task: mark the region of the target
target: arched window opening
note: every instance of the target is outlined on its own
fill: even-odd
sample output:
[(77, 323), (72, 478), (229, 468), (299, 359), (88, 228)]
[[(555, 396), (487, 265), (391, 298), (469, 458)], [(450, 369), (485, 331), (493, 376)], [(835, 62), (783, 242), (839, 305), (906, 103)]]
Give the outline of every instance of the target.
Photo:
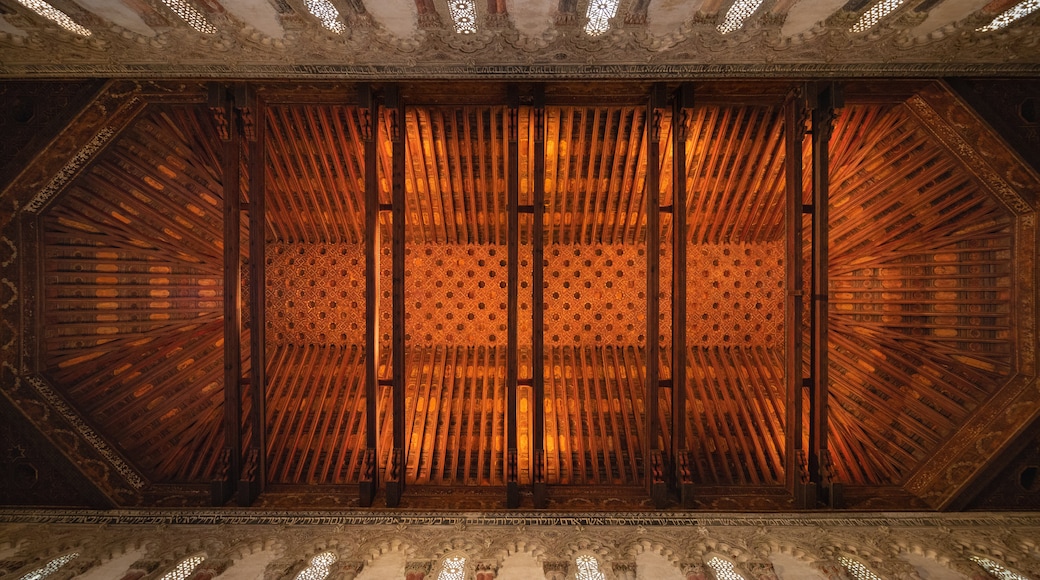
[(857, 580), (882, 580), (881, 578), (872, 572), (864, 565), (858, 561), (843, 556), (838, 559), (840, 564)]
[(577, 572), (574, 580), (605, 580), (605, 575), (599, 570), (599, 562), (595, 557), (587, 555), (577, 556), (575, 563)]
[(1000, 580), (1028, 580), (1026, 577), (1013, 572), (996, 562), (990, 559), (977, 556), (972, 556), (970, 559), (986, 570), (990, 574)]
[(76, 552), (57, 557), (51, 560), (43, 567), (30, 572), (21, 578), (21, 580), (41, 580), (53, 573), (72, 560), (79, 556)]
[(323, 580), (329, 575), (331, 566), (337, 559), (336, 555), (330, 551), (326, 551), (317, 555), (312, 558), (309, 566), (305, 568), (296, 576), (296, 580)]
[(744, 577), (735, 571), (733, 563), (717, 556), (707, 560), (706, 564), (714, 570), (715, 577), (719, 580), (745, 580)]
[(437, 580), (464, 580), (465, 576), (465, 570), (466, 558), (463, 556), (446, 557), (443, 561), (441, 570), (438, 575)]
[(181, 561), (173, 570), (162, 576), (160, 580), (187, 580), (198, 566), (204, 561), (204, 556), (193, 556)]

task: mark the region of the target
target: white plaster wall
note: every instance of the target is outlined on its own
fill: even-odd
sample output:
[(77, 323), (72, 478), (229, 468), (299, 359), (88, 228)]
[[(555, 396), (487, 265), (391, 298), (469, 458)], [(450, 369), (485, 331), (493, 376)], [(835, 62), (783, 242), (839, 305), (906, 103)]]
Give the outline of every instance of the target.
[(912, 564), (917, 571), (922, 580), (962, 580), (966, 577), (950, 569), (931, 558), (921, 554), (902, 554), (901, 557)]
[(137, 12), (121, 2), (114, 2), (110, 0), (73, 0), (85, 9), (98, 15), (107, 20), (124, 28), (145, 36), (155, 36), (156, 32), (148, 26)]
[(544, 578), (544, 572), (542, 566), (531, 554), (525, 552), (521, 552), (507, 556), (502, 562), (499, 568), (496, 576), (496, 580), (529, 580), (533, 578)]
[(539, 36), (551, 28), (551, 22), (552, 16), (558, 4), (558, 0), (507, 0), (507, 11), (516, 29), (522, 34), (528, 36)]
[(650, 3), (647, 9), (647, 27), (650, 32), (656, 35), (662, 35), (677, 32), (683, 23), (694, 15), (702, 3), (702, 0), (655, 0)]
[(405, 578), (405, 571), (406, 559), (405, 554), (398, 552), (389, 552), (379, 557), (369, 564), (365, 565), (361, 572), (357, 575), (355, 580), (385, 580), (393, 578)]
[(780, 553), (773, 553), (768, 557), (774, 566), (774, 569), (778, 577), (785, 580), (791, 579), (808, 580), (826, 580), (826, 578), (816, 571), (808, 564), (788, 554)]
[(665, 557), (656, 552), (646, 551), (636, 556), (635, 560), (636, 564), (636, 576), (637, 580), (685, 580), (685, 578), (677, 567)]
[(264, 572), (268, 564), (275, 559), (276, 555), (273, 551), (260, 551), (248, 555), (237, 561), (218, 577), (222, 580), (262, 580), (264, 576)]
[(4, 16), (0, 16), (0, 31), (14, 36), (24, 37), (28, 35), (27, 32), (17, 27), (5, 20)]
[(947, 0), (933, 7), (924, 21), (911, 31), (916, 35), (924, 35), (934, 31), (939, 28), (948, 24), (959, 21), (969, 16), (989, 3), (989, 0)]
[(780, 33), (784, 36), (793, 36), (808, 31), (816, 24), (823, 21), (846, 4), (848, 0), (800, 0), (790, 8)]
[(232, 14), (241, 21), (248, 24), (263, 34), (275, 38), (284, 38), (284, 31), (273, 5), (267, 0), (220, 0), (221, 4)]
[[(364, 4), (366, 9), (373, 19), (394, 35), (403, 38), (408, 38), (416, 34), (418, 23), (418, 14), (414, 0), (365, 0)], [(447, 7), (439, 4), (438, 9), (443, 18), (447, 18)]]
[(76, 577), (82, 580), (111, 580), (114, 578), (121, 578), (128, 569), (136, 562), (145, 556), (145, 552), (141, 549), (135, 549), (116, 556), (85, 572), (85, 573)]

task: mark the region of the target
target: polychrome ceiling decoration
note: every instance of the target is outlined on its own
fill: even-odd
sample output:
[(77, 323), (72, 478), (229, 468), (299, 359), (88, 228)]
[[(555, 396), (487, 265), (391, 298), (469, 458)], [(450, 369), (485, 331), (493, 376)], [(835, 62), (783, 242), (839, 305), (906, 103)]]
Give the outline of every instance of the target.
[(48, 76), (104, 77), (179, 76), (272, 78), (460, 78), (575, 77), (604, 78), (617, 75), (662, 78), (677, 76), (871, 75), (1035, 74), (1040, 66), (1040, 5), (1034, 0), (492, 0), (5, 0), (0, 3), (0, 75), (9, 77)]
[[(829, 506), (853, 509), (945, 509), (970, 499), (971, 485), (1040, 413), (1036, 383), (1036, 175), (945, 84), (934, 82), (846, 82), (831, 121), (798, 113), (812, 82), (550, 84), (529, 100), (505, 84), (310, 84), (113, 81), (5, 188), (0, 254), (3, 394), (114, 506), (222, 504), (235, 482), (259, 506), (357, 505), (369, 483), (407, 482), (415, 505), (437, 506), (443, 490), (471, 493), (472, 507), (500, 506), (504, 487), (546, 485), (556, 508), (647, 507), (646, 489), (665, 470), (690, 489), (671, 499), (688, 508), (779, 510), (806, 506), (805, 477), (830, 485)], [(811, 140), (828, 131), (828, 200), (823, 213), (813, 195), (820, 153)], [(822, 380), (828, 394), (822, 402), (807, 385)], [(813, 289), (823, 263), (828, 289)]]

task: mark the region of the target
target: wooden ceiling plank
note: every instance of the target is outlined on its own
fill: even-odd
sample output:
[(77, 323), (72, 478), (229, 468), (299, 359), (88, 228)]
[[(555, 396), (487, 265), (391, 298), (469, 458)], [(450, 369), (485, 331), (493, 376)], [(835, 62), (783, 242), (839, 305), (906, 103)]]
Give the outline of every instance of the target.
[[(609, 433), (610, 449), (604, 450), (604, 457), (608, 464), (607, 473), (611, 484), (623, 485), (636, 482), (634, 478), (630, 481), (626, 475), (628, 471), (628, 466), (625, 461), (626, 452), (622, 435), (625, 429), (623, 419), (619, 420), (621, 409), (619, 391), (611, 385), (603, 346), (590, 347), (589, 358), (596, 383), (596, 389), (605, 395), (604, 401), (608, 407), (606, 414), (600, 406), (600, 422)], [(611, 449), (614, 454), (613, 458), (609, 457)], [(617, 476), (612, 475), (616, 472)]]
[[(367, 110), (357, 107), (346, 107), (346, 125), (337, 123), (335, 127), (339, 147), (347, 169), (352, 186), (345, 188), (350, 194), (349, 199), (353, 200), (353, 206), (359, 215), (363, 214), (368, 206), (368, 172), (378, 173), (379, 144), (378, 135), (371, 135), (375, 145), (375, 162), (370, 167), (367, 160), (367, 142), (362, 133), (362, 124), (371, 123), (370, 129), (374, 134), (378, 129), (378, 120), (373, 107)], [(364, 233), (368, 225), (359, 223), (359, 244), (366, 239)], [(375, 199), (378, 206), (379, 196), (378, 186), (379, 182), (378, 174), (372, 178), (375, 185)]]
[(577, 433), (577, 437), (580, 460), (584, 466), (592, 466), (585, 471), (585, 481), (596, 484), (609, 483), (602, 480), (598, 458), (598, 452), (604, 448), (603, 441), (597, 436), (597, 431), (602, 432), (602, 423), (597, 420), (598, 400), (594, 383), (595, 379), (588, 364), (589, 353), (589, 347), (575, 346), (572, 352), (572, 361), (574, 376), (576, 396), (581, 414), (577, 424), (581, 426)]
[(269, 196), (268, 204), (280, 206), (274, 209), (276, 214), (275, 223), (288, 225), (290, 236), (283, 241), (293, 243), (316, 241), (319, 237), (308, 232), (308, 224), (312, 221), (308, 213), (296, 204), (296, 196), (307, 190), (302, 187), (293, 170), (294, 165), (299, 166), (299, 160), (290, 153), (285, 134), (288, 130), (283, 111), (287, 107), (268, 107), (271, 129), (268, 133), (272, 138), (268, 139), (269, 147), (274, 150), (269, 155), (268, 172), (274, 176), (272, 180), (280, 186), (272, 188), (277, 194)]
[(488, 129), (486, 133), (482, 133), (484, 124), (478, 125), (478, 135), (481, 141), (480, 151), (487, 151), (482, 157), (482, 161), (485, 165), (484, 179), (490, 178), (486, 192), (492, 197), (489, 206), (493, 208), (493, 213), (488, 220), (493, 222), (493, 243), (499, 245), (505, 245), (508, 233), (504, 222), (506, 217), (507, 205), (505, 194), (501, 187), (506, 177), (501, 173), (499, 162), (505, 158), (506, 152), (502, 149), (500, 135), (508, 130), (504, 125), (504, 110), (497, 108), (490, 110)]
[(479, 164), (475, 162), (475, 157), (473, 149), (473, 133), (468, 111), (462, 114), (461, 119), (456, 118), (456, 134), (460, 135), (456, 142), (460, 145), (461, 158), (464, 164), (463, 181), (470, 211), (472, 230), (470, 234), (470, 242), (478, 244), (488, 243), (489, 239), (486, 233), (486, 219), (481, 222), (486, 212), (486, 207), (480, 193), (481, 191), (477, 183), (478, 179)]
[[(765, 483), (762, 479), (766, 459), (760, 443), (750, 432), (751, 421), (744, 403), (738, 394), (741, 390), (737, 386), (736, 373), (733, 368), (732, 350), (728, 348), (714, 347), (709, 352), (716, 372), (719, 389), (719, 400), (725, 407), (724, 417), (729, 419), (724, 421), (728, 438), (741, 484), (761, 485)], [(745, 434), (744, 427), (748, 427), (749, 433)]]
[[(428, 403), (430, 396), (432, 378), (439, 363), (441, 346), (426, 345), (420, 348), (421, 358), (414, 367), (409, 370), (413, 379), (410, 383), (415, 385), (410, 406), (406, 404), (405, 428), (409, 436), (402, 442), (405, 464), (401, 466), (409, 474), (415, 474), (417, 469), (418, 457), (422, 452), (423, 433)], [(412, 481), (417, 476), (412, 475)]]
[(771, 126), (768, 132), (763, 127), (762, 146), (751, 155), (757, 160), (752, 164), (755, 168), (754, 176), (746, 187), (751, 193), (749, 201), (741, 209), (736, 222), (742, 226), (738, 240), (743, 243), (763, 244), (783, 239), (785, 223), (783, 198), (785, 194), (785, 160), (786, 156), (783, 136), (784, 128), (783, 115), (776, 110), (771, 110), (773, 114)]
[(315, 443), (316, 436), (321, 439), (341, 407), (336, 405), (331, 405), (331, 414), (327, 405), (334, 400), (339, 380), (343, 378), (339, 371), (341, 367), (345, 349), (337, 345), (328, 345), (322, 349), (325, 353), (320, 367), (313, 370), (313, 388), (309, 416), (306, 427), (297, 430), (295, 447), (299, 452), (301, 459), (296, 465), (291, 481), (311, 484), (316, 483), (314, 477), (319, 461), (319, 456), (323, 448)]
[(718, 240), (714, 239), (711, 235), (712, 222), (717, 218), (717, 204), (721, 198), (720, 183), (724, 173), (719, 166), (725, 159), (725, 152), (733, 140), (730, 138), (734, 123), (733, 119), (734, 107), (723, 107), (720, 116), (708, 132), (709, 139), (717, 134), (718, 137), (705, 143), (705, 150), (703, 154), (708, 160), (702, 174), (695, 174), (695, 178), (701, 192), (700, 198), (704, 201), (699, 204), (694, 214), (697, 218), (693, 240), (696, 244), (717, 244)]
[(724, 212), (714, 225), (718, 232), (714, 237), (725, 243), (749, 243), (738, 234), (746, 219), (745, 212), (755, 207), (754, 203), (759, 191), (750, 187), (749, 182), (759, 176), (763, 165), (767, 160), (762, 151), (767, 143), (763, 137), (769, 129), (763, 114), (760, 119), (760, 107), (743, 107), (747, 126), (744, 130), (739, 147), (730, 154), (736, 154), (736, 160), (733, 164), (733, 170), (726, 179)]
[(749, 107), (739, 107), (734, 109), (734, 118), (732, 122), (732, 128), (718, 153), (720, 157), (718, 178), (715, 182), (716, 202), (712, 218), (709, 223), (707, 237), (714, 244), (731, 243), (725, 235), (725, 228), (731, 224), (731, 214), (734, 207), (744, 203), (743, 196), (747, 193), (733, 183), (747, 173), (738, 170), (745, 158), (745, 153), (753, 144), (752, 135), (758, 126), (753, 120), (753, 115)]
[(335, 457), (331, 458), (329, 468), (334, 477), (330, 478), (337, 483), (350, 483), (359, 482), (363, 477), (363, 465), (367, 443), (367, 428), (365, 422), (368, 406), (368, 398), (365, 388), (365, 363), (366, 355), (364, 349), (353, 349), (352, 358), (348, 360), (350, 378), (342, 398), (343, 404), (347, 406), (343, 415), (344, 421), (342, 425), (337, 424), (336, 433), (342, 433), (342, 443), (338, 444), (335, 440), (330, 444), (337, 446)]
[[(163, 341), (155, 343), (154, 347), (161, 348), (162, 358), (154, 356), (134, 362), (131, 367), (119, 375), (115, 375), (95, 386), (91, 395), (92, 401), (80, 403), (88, 415), (104, 414), (116, 401), (96, 398), (102, 393), (118, 394), (117, 383), (121, 383), (129, 373), (141, 372), (133, 377), (136, 384), (146, 385), (151, 383), (170, 365), (166, 364), (172, 359), (179, 364), (194, 354), (196, 349), (206, 348), (200, 340), (187, 340), (182, 336), (170, 332)], [(192, 333), (195, 339), (208, 334), (215, 337), (220, 337), (219, 331), (222, 326), (222, 320), (214, 316), (201, 330)], [(155, 337), (155, 333), (123, 333), (138, 339), (144, 336)], [(183, 349), (184, 344), (193, 345), (194, 349)], [(211, 345), (211, 352), (217, 350)]]
[[(109, 427), (117, 433), (116, 438), (123, 441), (128, 437), (133, 438), (138, 437), (141, 431), (151, 426), (159, 419), (175, 408), (189, 404), (192, 396), (197, 395), (197, 391), (190, 388), (183, 388), (176, 392), (171, 392), (169, 381), (162, 381), (156, 388), (156, 393), (167, 393), (171, 395), (162, 400), (160, 404), (154, 406), (149, 403), (144, 403), (144, 409), (140, 409), (143, 398), (138, 400), (140, 404), (127, 408), (120, 409), (115, 423), (110, 423)], [(192, 362), (198, 369), (217, 363), (222, 353), (216, 349), (212, 349)], [(170, 366), (175, 370), (188, 359), (184, 357), (179, 357), (173, 361), (166, 361), (158, 367), (169, 372)]]
[[(561, 441), (566, 441), (566, 436), (563, 432), (567, 406), (567, 402), (561, 385), (563, 373), (560, 350), (560, 346), (551, 346), (548, 350), (548, 356), (545, 364), (551, 368), (547, 371), (546, 396), (552, 402), (547, 411), (546, 429), (550, 433), (547, 448), (547, 477), (551, 483), (559, 483), (564, 484), (573, 482), (573, 466), (565, 458), (561, 445)], [(550, 477), (554, 467), (557, 478), (554, 482)]]
[[(649, 459), (644, 452), (646, 445), (644, 440), (647, 429), (645, 422), (646, 405), (645, 396), (645, 357), (640, 353), (638, 348), (633, 346), (613, 346), (608, 348), (615, 379), (621, 394), (621, 400), (630, 402), (626, 414), (631, 422), (629, 428), (629, 448), (633, 463), (636, 467), (635, 482), (643, 483)], [(638, 470), (639, 466), (643, 467), (643, 473)]]
[[(102, 210), (90, 204), (65, 203), (62, 214), (104, 226), (104, 232), (86, 232), (78, 230), (70, 231), (78, 238), (96, 240), (100, 246), (110, 246), (138, 253), (156, 252), (174, 262), (187, 262), (194, 259), (196, 264), (208, 264), (219, 277), (221, 258), (217, 245), (203, 240), (203, 247), (187, 244), (194, 255), (187, 254), (181, 240), (172, 241), (168, 239), (170, 235), (163, 231), (163, 225), (181, 236), (189, 235), (178, 226), (172, 226), (171, 221), (160, 215), (146, 203), (140, 203), (134, 206), (134, 211), (138, 214), (132, 222), (138, 224), (144, 231), (130, 229), (117, 220), (94, 221)], [(119, 205), (111, 202), (98, 190), (91, 192), (94, 197), (93, 204), (107, 204), (111, 212), (123, 212)], [(100, 178), (98, 184), (116, 191), (126, 190), (124, 184), (112, 183)], [(47, 228), (54, 231), (61, 231), (59, 227), (51, 225)], [(151, 248), (142, 247), (142, 243), (150, 244)]]
[(713, 449), (709, 449), (709, 458), (713, 456), (717, 459), (717, 464), (713, 466), (715, 480), (721, 483), (737, 483), (738, 479), (730, 468), (740, 464), (737, 458), (731, 457), (734, 452), (732, 444), (722, 432), (720, 418), (724, 417), (726, 411), (720, 400), (717, 373), (710, 353), (711, 347), (693, 349), (695, 365), (700, 367), (699, 374), (703, 379), (701, 392), (695, 394), (705, 407), (705, 421), (710, 444)]
[(782, 428), (776, 423), (776, 416), (764, 410), (769, 406), (766, 399), (770, 399), (766, 377), (769, 373), (763, 367), (763, 362), (753, 355), (753, 349), (735, 348), (730, 351), (730, 356), (734, 363), (734, 393), (743, 396), (745, 404), (741, 406), (756, 452), (759, 457), (763, 482), (767, 484), (783, 483), (784, 447)]
[(568, 402), (566, 419), (569, 450), (569, 461), (576, 466), (577, 478), (575, 483), (582, 484), (594, 483), (594, 478), (589, 472), (585, 459), (586, 443), (582, 430), (583, 426), (589, 429), (591, 435), (592, 426), (587, 401), (583, 399), (583, 384), (580, 383), (583, 369), (579, 368), (580, 360), (575, 353), (580, 347), (572, 345), (564, 345), (562, 352), (562, 362), (564, 370), (563, 378)]
[(322, 383), (322, 376), (327, 374), (326, 370), (333, 347), (311, 344), (306, 347), (315, 354), (305, 368), (305, 374), (301, 380), (302, 390), (292, 403), (296, 408), (296, 413), (286, 437), (286, 448), (290, 459), (283, 465), (282, 480), (288, 482), (299, 482), (303, 467), (309, 461), (307, 448), (301, 444), (301, 439), (315, 431), (322, 420), (320, 412), (325, 393), (319, 395), (317, 391)]
[(779, 398), (774, 387), (778, 385), (785, 385), (783, 378), (785, 371), (778, 351), (763, 346), (755, 346), (744, 351), (746, 357), (754, 362), (754, 368), (760, 371), (758, 387), (766, 394), (759, 401), (761, 415), (767, 419), (766, 423), (776, 454), (778, 482), (783, 483), (787, 467), (786, 456), (786, 440), (790, 436), (786, 422), (786, 394), (781, 392)]
[(561, 108), (561, 118), (559, 140), (557, 146), (560, 168), (557, 179), (557, 185), (555, 199), (558, 203), (553, 212), (558, 215), (558, 219), (554, 219), (558, 226), (559, 236), (554, 239), (554, 243), (565, 244), (573, 243), (573, 234), (571, 230), (573, 223), (573, 206), (575, 195), (575, 186), (573, 182), (572, 169), (577, 163), (574, 158), (579, 148), (575, 143), (575, 133), (581, 131), (581, 109), (573, 107)]
[(459, 396), (456, 392), (459, 357), (460, 345), (450, 345), (447, 350), (447, 356), (435, 415), (434, 430), (430, 439), (433, 443), (428, 451), (429, 461), (426, 462), (426, 473), (421, 476), (430, 483), (448, 483), (452, 480), (444, 480), (441, 473), (449, 460), (447, 456), (450, 451), (446, 444), (449, 433), (453, 428), (455, 416), (452, 412), (455, 400)]
[[(438, 189), (440, 194), (438, 198), (443, 216), (443, 223), (446, 243), (458, 245), (465, 243), (465, 222), (458, 219), (458, 205), (455, 200), (460, 200), (461, 183), (457, 183), (453, 178), (453, 161), (448, 153), (450, 149), (449, 136), (446, 130), (445, 115), (453, 113), (449, 110), (434, 110), (436, 114), (431, 116), (432, 128), (438, 137), (433, 140), (434, 150), (433, 160), (437, 171), (435, 178), (438, 184)], [(448, 188), (441, 187), (444, 183)]]
[(474, 345), (458, 346), (462, 353), (455, 374), (459, 389), (458, 395), (453, 398), (451, 407), (446, 410), (448, 420), (454, 419), (440, 446), (445, 450), (445, 461), (442, 467), (440, 480), (454, 484), (464, 484), (464, 477), (460, 477), (459, 469), (464, 463), (463, 458), (469, 448), (463, 447), (464, 441), (463, 432), (472, 430), (472, 400), (474, 396), (476, 355)]
[[(861, 369), (857, 360), (847, 352), (845, 343), (836, 336), (831, 338), (843, 348), (832, 349), (831, 355), (835, 362), (843, 367), (842, 378), (836, 378), (833, 391), (842, 393), (848, 399), (851, 394), (863, 400), (858, 406), (869, 404), (871, 419), (880, 426), (893, 427), (892, 432), (896, 434), (896, 439), (915, 449), (915, 454), (904, 450), (901, 445), (895, 445), (906, 453), (900, 460), (909, 462), (905, 465), (913, 465), (925, 455), (929, 447), (933, 447), (942, 439), (931, 429), (905, 417), (902, 409), (896, 410), (889, 409), (888, 400), (901, 400), (902, 394), (895, 388)], [(905, 430), (893, 428), (896, 424), (902, 426)], [(919, 437), (923, 442), (915, 441), (914, 436)]]
[[(354, 405), (348, 405), (345, 394), (351, 390), (351, 385), (355, 380), (359, 367), (354, 360), (360, 350), (355, 346), (330, 346), (330, 358), (324, 370), (330, 375), (324, 381), (325, 387), (317, 408), (311, 429), (307, 436), (307, 441), (302, 447), (308, 460), (299, 466), (299, 473), (293, 481), (310, 484), (323, 483), (343, 483), (339, 478), (342, 471), (342, 466), (333, 462), (336, 448), (349, 446), (355, 450), (364, 448), (358, 442), (349, 440), (349, 434), (343, 431)], [(356, 404), (363, 397), (357, 397), (352, 400)], [(331, 436), (330, 444), (326, 444), (326, 439)]]
[(447, 243), (447, 224), (445, 223), (438, 177), (438, 169), (434, 151), (437, 145), (431, 129), (432, 119), (436, 113), (426, 109), (414, 109), (415, 117), (409, 116), (410, 120), (414, 118), (415, 128), (408, 131), (410, 150), (408, 154), (413, 172), (413, 191), (415, 196), (420, 199), (420, 219), (424, 232), (423, 242), (428, 243), (443, 244)]
[[(345, 105), (335, 108), (326, 119), (323, 127), (315, 119), (311, 119), (312, 126), (321, 127), (326, 135), (325, 146), (330, 155), (339, 163), (340, 169), (336, 172), (339, 177), (338, 186), (340, 190), (332, 192), (338, 208), (345, 212), (346, 225), (344, 226), (349, 236), (350, 243), (359, 244), (364, 243), (364, 232), (366, 227), (364, 219), (366, 203), (365, 196), (366, 188), (364, 174), (364, 142), (359, 138), (358, 121), (358, 107)], [(338, 110), (341, 114), (337, 120), (335, 113)]]
[(290, 128), (290, 136), (287, 140), (290, 154), (297, 160), (300, 172), (292, 175), (295, 192), (299, 197), (299, 202), (305, 209), (316, 235), (306, 241), (313, 243), (337, 243), (337, 238), (331, 230), (327, 214), (330, 207), (329, 196), (322, 171), (316, 164), (312, 144), (318, 136), (310, 133), (309, 129), (301, 117), (299, 107), (290, 107), (287, 112), (287, 123)]
[[(139, 200), (134, 207), (142, 214), (146, 214), (155, 221), (146, 221), (147, 225), (154, 228), (154, 224), (160, 224), (181, 236), (176, 245), (187, 244), (199, 255), (221, 259), (221, 254), (215, 243), (217, 239), (207, 239), (199, 236), (204, 233), (170, 218), (158, 209), (164, 209), (172, 215), (179, 215), (187, 212), (184, 205), (174, 203), (174, 199), (194, 199), (194, 194), (184, 189), (175, 180), (169, 179), (155, 180), (164, 186), (160, 193), (156, 193), (155, 188), (144, 180), (150, 173), (154, 174), (155, 168), (142, 165), (139, 160), (115, 148), (109, 153), (115, 159), (137, 170), (142, 176), (134, 175), (121, 166), (117, 173), (112, 167), (100, 166), (91, 173), (91, 177), (106, 185), (106, 189), (117, 192), (136, 189), (149, 199), (147, 203)], [(216, 197), (224, 198), (221, 192), (210, 192)], [(104, 171), (107, 175), (102, 177), (100, 171)], [(214, 219), (213, 224), (221, 223)]]
[[(573, 241), (577, 244), (594, 244), (592, 228), (594, 224), (593, 210), (598, 206), (594, 201), (598, 195), (599, 187), (595, 172), (596, 159), (603, 157), (607, 143), (606, 135), (600, 135), (600, 123), (605, 121), (602, 107), (596, 107), (592, 109), (591, 128), (591, 135), (586, 146), (583, 144), (579, 169), (579, 181), (575, 199), (577, 214), (574, 221), (576, 236)], [(588, 131), (582, 131), (583, 141)]]
[(448, 155), (448, 135), (444, 121), (445, 114), (450, 114), (451, 110), (444, 110), (438, 109), (433, 117), (433, 128), (437, 136), (434, 142), (434, 150), (433, 161), (438, 173), (434, 178), (437, 182), (440, 193), (438, 200), (443, 214), (444, 232), (445, 243), (454, 244), (465, 244), (465, 237), (460, 235), (460, 222), (456, 219), (457, 209), (456, 200), (461, 198), (457, 196), (459, 190), (456, 183), (452, 179), (452, 161)]
[(442, 144), (438, 149), (438, 166), (442, 168), (440, 179), (448, 185), (444, 205), (447, 209), (445, 215), (445, 220), (448, 236), (448, 243), (459, 245), (469, 243), (468, 226), (465, 210), (465, 203), (464, 186), (461, 176), (457, 133), (453, 130), (457, 109), (449, 109), (437, 115), (435, 125)]
[[(881, 369), (895, 380), (893, 385), (900, 396), (904, 400), (903, 407), (905, 411), (909, 406), (914, 413), (932, 422), (924, 425), (931, 430), (941, 435), (949, 434), (956, 426), (956, 420), (964, 415), (964, 409), (961, 405), (948, 406), (938, 403), (950, 414), (948, 416), (923, 404), (916, 404), (910, 401), (906, 401), (906, 395), (902, 389), (910, 389), (914, 382), (912, 377), (901, 368), (888, 362), (888, 348), (883, 354), (870, 360), (871, 365)], [(869, 352), (871, 347), (863, 344), (855, 334), (846, 333), (842, 335), (835, 335), (834, 341), (845, 343), (848, 348), (858, 347), (862, 352)]]
[(334, 119), (330, 119), (329, 113), (335, 114), (326, 107), (321, 110), (322, 115), (320, 123), (315, 119), (316, 107), (293, 107), (295, 121), (301, 127), (306, 127), (309, 139), (304, 139), (303, 148), (313, 174), (311, 181), (315, 186), (314, 199), (321, 207), (317, 209), (330, 233), (327, 243), (361, 243), (360, 226), (357, 221), (362, 212), (353, 207), (347, 207), (343, 204), (347, 200), (346, 181), (343, 177), (344, 168), (334, 168), (329, 163), (329, 156), (347, 144), (343, 141), (337, 142), (325, 133), (331, 126), (340, 124)]
[(269, 428), (268, 442), (270, 449), (270, 472), (273, 482), (288, 482), (287, 471), (291, 468), (293, 449), (288, 445), (293, 423), (299, 421), (299, 416), (302, 412), (299, 393), (306, 389), (307, 373), (314, 363), (315, 349), (310, 345), (297, 346), (291, 343), (286, 346), (284, 357), (271, 373), (271, 384), (276, 386), (274, 392), (269, 394), (269, 407), (276, 415), (268, 422)]
[[(832, 230), (836, 251), (864, 244), (871, 232), (876, 232), (875, 227), (886, 232), (886, 239), (891, 243), (899, 243), (902, 234), (910, 228), (916, 228), (945, 219), (938, 212), (959, 202), (957, 197), (937, 202), (948, 191), (947, 187), (933, 187), (923, 193), (911, 183), (898, 183), (901, 174), (893, 173), (894, 178), (879, 184), (880, 197), (888, 197), (890, 201), (885, 206), (871, 205), (871, 215), (865, 216), (860, 215), (863, 210), (835, 211), (835, 213), (848, 218), (842, 223), (836, 224)], [(955, 168), (951, 159), (943, 159), (920, 174), (924, 182), (932, 181)], [(935, 214), (918, 215), (916, 220), (906, 220), (907, 210), (920, 212), (933, 209), (937, 210)], [(891, 193), (897, 185), (900, 194)], [(870, 228), (865, 227), (869, 223)]]
[(625, 152), (622, 148), (627, 141), (625, 137), (626, 129), (631, 130), (632, 117), (624, 108), (615, 108), (610, 119), (617, 119), (613, 126), (611, 146), (608, 150), (611, 164), (604, 163), (601, 169), (599, 178), (603, 183), (604, 192), (602, 206), (602, 211), (598, 212), (599, 226), (593, 230), (592, 237), (597, 243), (607, 244), (613, 239), (607, 231), (616, 224), (621, 195), (621, 177), (623, 173), (622, 163), (625, 159)]

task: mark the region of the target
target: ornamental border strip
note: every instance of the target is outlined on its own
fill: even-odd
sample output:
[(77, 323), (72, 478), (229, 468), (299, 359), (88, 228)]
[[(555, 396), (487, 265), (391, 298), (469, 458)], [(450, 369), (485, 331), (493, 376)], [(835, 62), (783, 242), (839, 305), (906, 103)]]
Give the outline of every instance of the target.
[(615, 512), (611, 513), (465, 512), (446, 514), (431, 512), (358, 511), (288, 511), (227, 509), (185, 510), (71, 510), (11, 509), (0, 509), (0, 523), (115, 525), (217, 525), (390, 526), (414, 525), (429, 526), (613, 526), (736, 527), (811, 526), (914, 528), (998, 526), (1040, 527), (1040, 512), (971, 514), (891, 513), (880, 514), (868, 513), (830, 514), (800, 513), (776, 514)]

